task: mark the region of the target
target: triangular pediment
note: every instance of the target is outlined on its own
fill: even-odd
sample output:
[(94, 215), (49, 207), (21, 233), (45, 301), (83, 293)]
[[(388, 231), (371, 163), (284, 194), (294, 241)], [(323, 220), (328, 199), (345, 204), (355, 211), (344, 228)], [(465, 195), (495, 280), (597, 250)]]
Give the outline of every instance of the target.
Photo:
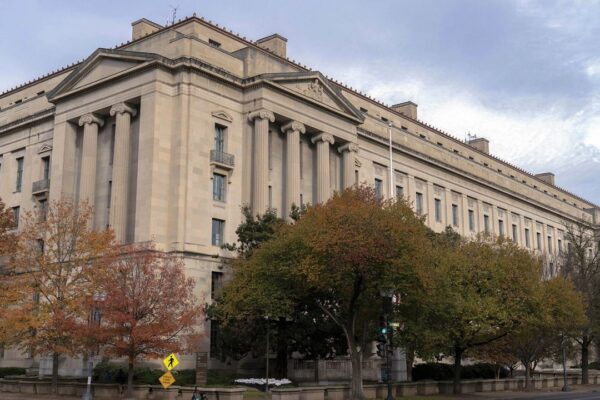
[(47, 144), (44, 144), (39, 148), (38, 153), (39, 154), (46, 152), (48, 152), (52, 150), (52, 145), (45, 143)]
[(226, 112), (222, 110), (218, 111), (215, 111), (211, 113), (213, 117), (214, 117), (230, 122), (234, 121), (233, 120), (233, 118)]
[(154, 54), (108, 49), (99, 49), (84, 61), (47, 95), (50, 100), (76, 92), (121, 76), (144, 66), (156, 60), (161, 57)]
[(310, 101), (318, 103), (330, 109), (348, 116), (355, 120), (362, 121), (364, 117), (343, 95), (340, 91), (333, 87), (321, 73), (317, 72), (299, 73), (296, 72), (292, 73), (282, 73), (268, 74), (260, 76), (269, 82)]

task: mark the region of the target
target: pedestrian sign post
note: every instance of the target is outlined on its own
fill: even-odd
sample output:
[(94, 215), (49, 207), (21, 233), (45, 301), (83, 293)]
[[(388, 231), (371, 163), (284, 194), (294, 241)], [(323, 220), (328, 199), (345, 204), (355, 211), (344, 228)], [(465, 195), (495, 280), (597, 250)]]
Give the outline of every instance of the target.
[(163, 387), (165, 389), (169, 388), (175, 381), (174, 377), (170, 371), (167, 371), (166, 373), (162, 375), (159, 379), (159, 381)]
[(169, 371), (170, 371), (174, 368), (180, 363), (174, 353), (171, 353), (171, 354), (164, 359), (163, 358), (163, 363), (167, 369)]

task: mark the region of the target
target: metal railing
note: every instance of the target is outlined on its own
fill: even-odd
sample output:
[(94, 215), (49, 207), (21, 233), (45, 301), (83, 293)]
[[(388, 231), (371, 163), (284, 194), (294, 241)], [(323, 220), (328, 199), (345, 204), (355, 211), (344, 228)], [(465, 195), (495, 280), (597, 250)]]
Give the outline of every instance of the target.
[(220, 151), (215, 150), (211, 150), (210, 153), (210, 161), (232, 167), (234, 166), (234, 155)]
[(32, 187), (32, 193), (37, 193), (41, 192), (48, 191), (50, 186), (50, 180), (48, 179), (45, 179), (33, 182)]

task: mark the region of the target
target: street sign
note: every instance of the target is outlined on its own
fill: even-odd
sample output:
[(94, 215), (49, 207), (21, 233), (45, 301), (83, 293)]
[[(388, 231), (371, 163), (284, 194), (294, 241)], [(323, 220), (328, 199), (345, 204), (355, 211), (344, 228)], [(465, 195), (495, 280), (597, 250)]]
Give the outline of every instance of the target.
[(168, 371), (160, 377), (159, 380), (164, 389), (166, 389), (172, 385), (175, 381), (174, 377), (170, 371)]
[(171, 354), (164, 359), (163, 358), (163, 363), (168, 370), (169, 371), (170, 371), (174, 368), (180, 363), (174, 353), (171, 353)]

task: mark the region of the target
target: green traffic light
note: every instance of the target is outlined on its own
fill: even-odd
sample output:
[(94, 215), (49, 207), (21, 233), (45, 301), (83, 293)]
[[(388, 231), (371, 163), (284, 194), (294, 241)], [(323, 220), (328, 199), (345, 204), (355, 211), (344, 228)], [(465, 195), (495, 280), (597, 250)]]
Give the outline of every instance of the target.
[(387, 332), (387, 328), (381, 328), (380, 330), (381, 334), (386, 334)]

